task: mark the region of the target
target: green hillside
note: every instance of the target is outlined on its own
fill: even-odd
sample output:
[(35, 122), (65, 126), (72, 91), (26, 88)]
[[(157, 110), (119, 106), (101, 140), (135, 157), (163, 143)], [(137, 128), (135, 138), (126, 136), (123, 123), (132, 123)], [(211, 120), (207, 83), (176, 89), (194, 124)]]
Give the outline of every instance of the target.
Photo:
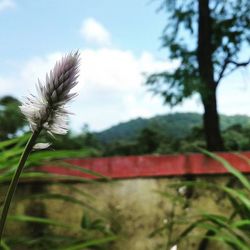
[[(150, 127), (155, 128), (160, 131), (167, 137), (178, 139), (184, 138), (189, 135), (193, 127), (202, 126), (202, 118), (201, 114), (195, 113), (173, 113), (175, 114), (159, 115), (148, 119), (140, 118), (134, 119), (127, 122), (121, 123), (101, 132), (95, 133), (96, 138), (103, 143), (110, 143), (119, 140), (132, 140), (136, 138), (141, 131), (145, 128)], [(245, 127), (250, 125), (250, 116), (240, 115), (231, 116), (221, 115), (221, 129), (224, 130), (229, 127), (236, 124), (240, 124)]]

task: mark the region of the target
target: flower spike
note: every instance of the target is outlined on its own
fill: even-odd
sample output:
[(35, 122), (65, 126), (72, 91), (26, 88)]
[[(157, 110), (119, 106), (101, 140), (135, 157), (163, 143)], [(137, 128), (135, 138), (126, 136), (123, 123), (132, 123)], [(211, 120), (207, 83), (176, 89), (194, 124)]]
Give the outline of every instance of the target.
[(21, 111), (26, 117), (30, 124), (31, 129), (34, 133), (34, 131), (40, 129), (46, 129), (48, 133), (53, 134), (66, 134), (68, 130), (68, 116), (70, 113), (65, 109), (65, 105), (77, 95), (76, 93), (70, 93), (71, 89), (76, 86), (79, 73), (79, 67), (80, 57), (78, 52), (68, 54), (55, 64), (54, 68), (46, 76), (46, 80), (44, 86), (38, 79), (38, 83), (36, 86), (38, 96), (31, 95), (24, 101), (20, 107)]

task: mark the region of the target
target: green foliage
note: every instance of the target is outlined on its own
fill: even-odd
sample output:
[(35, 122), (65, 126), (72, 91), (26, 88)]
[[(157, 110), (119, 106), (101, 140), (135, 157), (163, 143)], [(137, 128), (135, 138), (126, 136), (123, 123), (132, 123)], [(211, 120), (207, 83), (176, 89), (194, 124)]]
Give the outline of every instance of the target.
[[(119, 124), (101, 132), (95, 133), (94, 136), (102, 143), (110, 143), (115, 142), (121, 140), (132, 140), (136, 139), (142, 130), (147, 127), (154, 128), (161, 131), (164, 136), (171, 137), (175, 139), (184, 138), (190, 134), (192, 129), (198, 126), (202, 126), (202, 115), (195, 113), (173, 113), (175, 114), (160, 115), (147, 119), (140, 118)], [(242, 124), (243, 127), (250, 127), (250, 117), (242, 115), (238, 115), (232, 116), (221, 115), (220, 117), (221, 129), (224, 130), (234, 125), (238, 124)]]
[(225, 143), (225, 147), (227, 150), (236, 151), (249, 150), (250, 148), (250, 126), (246, 127), (244, 127), (240, 124), (235, 124), (224, 131), (223, 135)]
[(134, 139), (138, 134), (141, 130), (147, 126), (147, 119), (139, 118), (135, 119), (128, 122), (121, 123), (101, 132), (98, 132), (94, 134), (98, 140), (102, 143), (109, 143), (125, 139)]
[[(23, 134), (27, 127), (27, 123), (20, 111), (19, 107), (21, 103), (15, 98), (10, 96), (5, 96), (0, 99), (0, 141), (6, 140), (14, 137), (18, 135)], [(51, 142), (53, 145), (53, 149), (58, 149), (71, 150), (80, 149), (93, 148), (100, 149), (100, 145), (99, 143), (93, 134), (89, 132), (87, 124), (85, 125), (82, 130), (80, 134), (75, 134), (70, 131), (70, 132), (65, 135), (59, 135), (54, 138), (45, 133), (43, 133), (41, 141)]]
[[(120, 124), (102, 132), (97, 133), (94, 135), (100, 141), (100, 145), (103, 145), (102, 151), (105, 156), (114, 155), (129, 155), (152, 154), (166, 154), (180, 152), (196, 152), (198, 147), (205, 147), (204, 131), (202, 127), (202, 119), (201, 115), (194, 113), (177, 113), (169, 115), (157, 116), (149, 119), (140, 119), (140, 128), (137, 126), (138, 124), (137, 120), (132, 120), (122, 124)], [(221, 115), (220, 119), (221, 123), (222, 135), (225, 142), (225, 147), (227, 151), (238, 150), (250, 150), (250, 144), (250, 118), (247, 116), (238, 115), (230, 116)]]
[(82, 133), (78, 134), (74, 134), (70, 131), (65, 135), (60, 135), (55, 138), (50, 137), (52, 136), (44, 135), (45, 139), (45, 141), (49, 141), (53, 144), (53, 148), (59, 150), (57, 149), (71, 150), (80, 149), (93, 148), (97, 149), (97, 150), (101, 148), (100, 144), (94, 135), (88, 131), (82, 131)]
[[(58, 162), (58, 160), (68, 158), (95, 156), (99, 153), (93, 149), (85, 149), (83, 150), (56, 150), (50, 150), (36, 151), (31, 154), (26, 163), (26, 168), (23, 174), (23, 178), (27, 178), (31, 179), (36, 178), (45, 178), (49, 179), (54, 177), (48, 174), (35, 171), (34, 167), (43, 164), (54, 161), (57, 160), (54, 164), (61, 165), (61, 167), (75, 169), (79, 170), (77, 167), (72, 165), (61, 162)], [(0, 183), (9, 182), (17, 166), (18, 162), (23, 150), (23, 148), (29, 137), (29, 134), (26, 134), (21, 137), (1, 142), (0, 143)], [(81, 167), (81, 171), (85, 171), (85, 173), (92, 174), (96, 173), (90, 173), (90, 170), (82, 168)], [(62, 176), (57, 178), (66, 178)]]
[(176, 61), (178, 65), (172, 70), (155, 73), (147, 77), (146, 84), (150, 91), (162, 97), (165, 103), (174, 106), (179, 104), (185, 99), (198, 94), (203, 105), (204, 109), (204, 126), (206, 145), (209, 150), (214, 151), (221, 151), (225, 149), (220, 131), (216, 98), (216, 89), (223, 78), (235, 70), (240, 67), (247, 66), (250, 62), (249, 54), (247, 57), (241, 53), (250, 45), (250, 31), (249, 24), (250, 20), (249, 16), (250, 6), (249, 0), (231, 0), (227, 1), (211, 0), (187, 0), (183, 1), (163, 0), (162, 8), (166, 9), (167, 15), (167, 24), (163, 33), (163, 48), (167, 48), (169, 58)]
[(89, 247), (103, 246), (104, 244), (112, 242), (117, 239), (116, 238), (115, 236), (109, 236), (111, 237), (106, 237), (102, 239), (97, 239), (93, 240), (83, 243), (78, 243), (74, 245), (61, 249), (63, 250), (76, 250), (89, 249)]
[[(202, 190), (209, 190), (214, 193), (216, 192), (224, 195), (231, 205), (231, 207), (227, 209), (231, 213), (228, 215), (224, 215), (212, 213), (208, 211), (204, 212), (197, 211), (195, 217), (188, 214), (178, 215), (178, 217), (173, 219), (175, 225), (182, 224), (182, 229), (184, 224), (186, 228), (179, 232), (177, 236), (168, 239), (168, 244), (171, 246), (177, 245), (185, 241), (188, 236), (192, 237), (193, 232), (196, 228), (208, 231), (204, 234), (200, 232), (198, 237), (196, 232), (195, 238), (199, 237), (200, 241), (199, 249), (207, 250), (209, 240), (210, 241), (218, 241), (234, 250), (250, 250), (250, 222), (249, 218), (250, 214), (250, 182), (247, 177), (228, 163), (225, 159), (205, 150), (201, 151), (209, 157), (211, 157), (221, 163), (228, 171), (238, 184), (237, 186), (223, 185), (207, 182), (209, 181), (190, 181), (177, 183), (170, 186), (174, 189), (178, 189), (184, 185), (186, 187), (193, 187)], [(179, 194), (177, 196), (161, 193), (173, 202), (184, 205), (185, 201), (184, 197)], [(165, 231), (169, 236), (169, 226), (168, 224), (163, 227), (156, 229), (151, 236), (154, 236)]]
[[(195, 93), (205, 94), (203, 87), (200, 83), (200, 78), (197, 54), (198, 46), (198, 1), (194, 0), (180, 1), (164, 0), (160, 9), (165, 10), (167, 17), (167, 24), (164, 30), (162, 38), (164, 48), (167, 48), (170, 59), (178, 60), (179, 66), (172, 72), (164, 72), (152, 74), (148, 79), (146, 83), (153, 92), (162, 96), (165, 102), (171, 105), (175, 105), (181, 102), (186, 98), (191, 96)], [(247, 61), (241, 64), (237, 63), (240, 52), (250, 44), (250, 38), (249, 17), (250, 5), (248, 0), (231, 0), (229, 1), (209, 0), (209, 6), (211, 13), (211, 20), (212, 25), (211, 30), (212, 61), (214, 73), (215, 85), (219, 83), (222, 78), (232, 72), (238, 67), (247, 65), (249, 62)]]
[(104, 149), (103, 150), (103, 155), (106, 156), (123, 155), (135, 155), (139, 154), (139, 149), (136, 141), (123, 140), (119, 140), (119, 141), (106, 145)]
[[(95, 133), (91, 133), (86, 125), (84, 127), (81, 133), (77, 134), (70, 132), (66, 135), (53, 138), (44, 133), (39, 141), (43, 142), (48, 141), (52, 143), (51, 150), (46, 154), (59, 155), (65, 153), (57, 150), (67, 150), (67, 155), (72, 150), (69, 156), (74, 157), (74, 155), (84, 156), (86, 152), (92, 156), (96, 156), (103, 155), (107, 156), (112, 155), (128, 155), (151, 154), (166, 154), (180, 152), (189, 152), (196, 151), (196, 146), (205, 146), (204, 137), (204, 132), (201, 128), (202, 124), (202, 118), (200, 114), (192, 113), (176, 113), (172, 114), (156, 116), (148, 119), (140, 118), (119, 124), (101, 132)], [(250, 117), (241, 115), (231, 116), (221, 115), (220, 120), (226, 150), (250, 150), (250, 141), (246, 138), (250, 138)], [(19, 158), (22, 148), (15, 147), (9, 152), (2, 153), (7, 157), (15, 156), (12, 160), (14, 164)], [(11, 97), (5, 97), (3, 104), (5, 105), (13, 101)], [(19, 124), (18, 130), (14, 133), (8, 133), (8, 137), (13, 137), (21, 129)], [(14, 112), (20, 113), (17, 104)], [(12, 141), (7, 141), (6, 143), (11, 145)], [(151, 140), (149, 134), (153, 132)], [(43, 151), (44, 157), (48, 158)], [(12, 124), (16, 123), (13, 120)]]
[(9, 96), (5, 96), (0, 99), (0, 141), (8, 139), (8, 138), (12, 138), (18, 131), (23, 129), (27, 123), (24, 118), (20, 112), (19, 107), (20, 103), (16, 98)]
[[(31, 229), (30, 234), (21, 236), (10, 235), (4, 239), (1, 244), (0, 249), (8, 250), (13, 249), (29, 249), (42, 250), (53, 249), (58, 250), (65, 249), (90, 249), (108, 249), (109, 243), (116, 239), (113, 233), (105, 226), (107, 223), (105, 218), (101, 211), (90, 205), (90, 201), (94, 198), (82, 190), (69, 186), (63, 182), (59, 184), (66, 189), (70, 189), (70, 193), (78, 193), (77, 197), (81, 196), (81, 198), (74, 198), (74, 196), (68, 195), (61, 193), (52, 193), (40, 188), (36, 192), (24, 197), (16, 197), (17, 202), (24, 198), (32, 204), (32, 210), (34, 214), (22, 214), (12, 215), (8, 217), (8, 221), (12, 221), (16, 223), (24, 223)], [(89, 170), (61, 161), (63, 159), (73, 157), (87, 157), (96, 155), (96, 150), (87, 149), (76, 151), (77, 150), (38, 151), (31, 154), (27, 162), (25, 170), (21, 177), (21, 181), (28, 180), (32, 182), (54, 180), (69, 180), (81, 182), (95, 182), (87, 179), (38, 172), (35, 167), (43, 164), (56, 165), (65, 168), (77, 170), (92, 175), (107, 179), (99, 174)], [(30, 136), (25, 134), (21, 137), (5, 141), (0, 142), (0, 185), (8, 183), (13, 175), (24, 146)], [(67, 221), (58, 221), (53, 219), (47, 218), (42, 208), (42, 200), (62, 201), (71, 205), (77, 205), (85, 211), (83, 215), (82, 223), (79, 222), (79, 228), (69, 225)], [(52, 234), (49, 227), (60, 227), (72, 232), (73, 237)], [(91, 219), (88, 215), (87, 210), (94, 214), (95, 219)], [(3, 204), (3, 200), (0, 200), (0, 211)], [(84, 221), (88, 221), (87, 225)]]
[(151, 128), (162, 132), (165, 137), (182, 138), (188, 135), (192, 127), (202, 124), (202, 119), (201, 115), (194, 113), (174, 113), (176, 114), (161, 115), (153, 117), (154, 118), (144, 119), (140, 118), (119, 124), (101, 132), (95, 134), (96, 138), (102, 143), (110, 143), (115, 142), (121, 140), (136, 140), (143, 129), (147, 128)]
[(159, 133), (154, 129), (150, 128), (144, 128), (139, 135), (137, 140), (138, 142), (138, 146), (141, 154), (146, 154), (154, 152), (158, 147), (160, 139)]

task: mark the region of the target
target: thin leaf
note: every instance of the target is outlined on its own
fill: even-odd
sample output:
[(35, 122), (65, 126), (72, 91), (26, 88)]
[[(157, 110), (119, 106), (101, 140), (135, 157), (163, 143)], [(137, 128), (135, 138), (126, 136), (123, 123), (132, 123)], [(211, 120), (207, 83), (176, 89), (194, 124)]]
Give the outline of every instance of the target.
[(3, 239), (0, 243), (0, 245), (2, 248), (2, 250), (11, 250), (11, 249), (6, 243)]
[(239, 171), (233, 167), (230, 163), (223, 158), (219, 156), (216, 154), (210, 152), (204, 149), (200, 149), (202, 153), (203, 153), (208, 156), (216, 160), (222, 164), (228, 171), (229, 172), (233, 175), (241, 182), (244, 187), (250, 191), (250, 183), (246, 177)]
[(64, 248), (61, 249), (63, 250), (83, 250), (87, 248), (88, 247), (97, 246), (105, 244), (116, 240), (118, 238), (115, 236), (112, 236), (103, 238), (100, 239), (92, 240), (82, 243), (81, 243), (71, 246)]
[(71, 228), (68, 225), (57, 221), (45, 218), (36, 217), (32, 216), (20, 215), (10, 215), (12, 216), (8, 216), (8, 220), (11, 221), (27, 222), (31, 222), (35, 223), (51, 225), (56, 226), (67, 228)]

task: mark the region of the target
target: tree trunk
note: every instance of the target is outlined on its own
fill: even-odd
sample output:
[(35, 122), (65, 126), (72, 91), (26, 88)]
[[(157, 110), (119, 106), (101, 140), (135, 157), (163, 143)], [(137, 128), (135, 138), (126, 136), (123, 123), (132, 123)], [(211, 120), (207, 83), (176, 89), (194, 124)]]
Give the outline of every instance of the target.
[(223, 151), (224, 149), (223, 142), (220, 131), (219, 118), (217, 111), (216, 92), (216, 87), (208, 89), (207, 88), (206, 94), (202, 94), (207, 96), (203, 97), (202, 96), (204, 108), (203, 121), (205, 136), (207, 147), (208, 150), (213, 151)]
[(216, 93), (216, 89), (217, 87), (214, 78), (214, 72), (212, 58), (212, 45), (211, 41), (212, 30), (211, 26), (212, 20), (210, 14), (209, 4), (209, 0), (198, 0), (199, 4), (198, 36), (198, 48), (197, 53), (199, 68), (199, 72), (201, 84), (200, 91), (201, 97), (204, 107), (204, 111), (203, 122), (205, 134), (207, 149), (211, 151), (222, 151), (224, 148), (220, 130), (219, 122), (219, 118), (217, 110)]

